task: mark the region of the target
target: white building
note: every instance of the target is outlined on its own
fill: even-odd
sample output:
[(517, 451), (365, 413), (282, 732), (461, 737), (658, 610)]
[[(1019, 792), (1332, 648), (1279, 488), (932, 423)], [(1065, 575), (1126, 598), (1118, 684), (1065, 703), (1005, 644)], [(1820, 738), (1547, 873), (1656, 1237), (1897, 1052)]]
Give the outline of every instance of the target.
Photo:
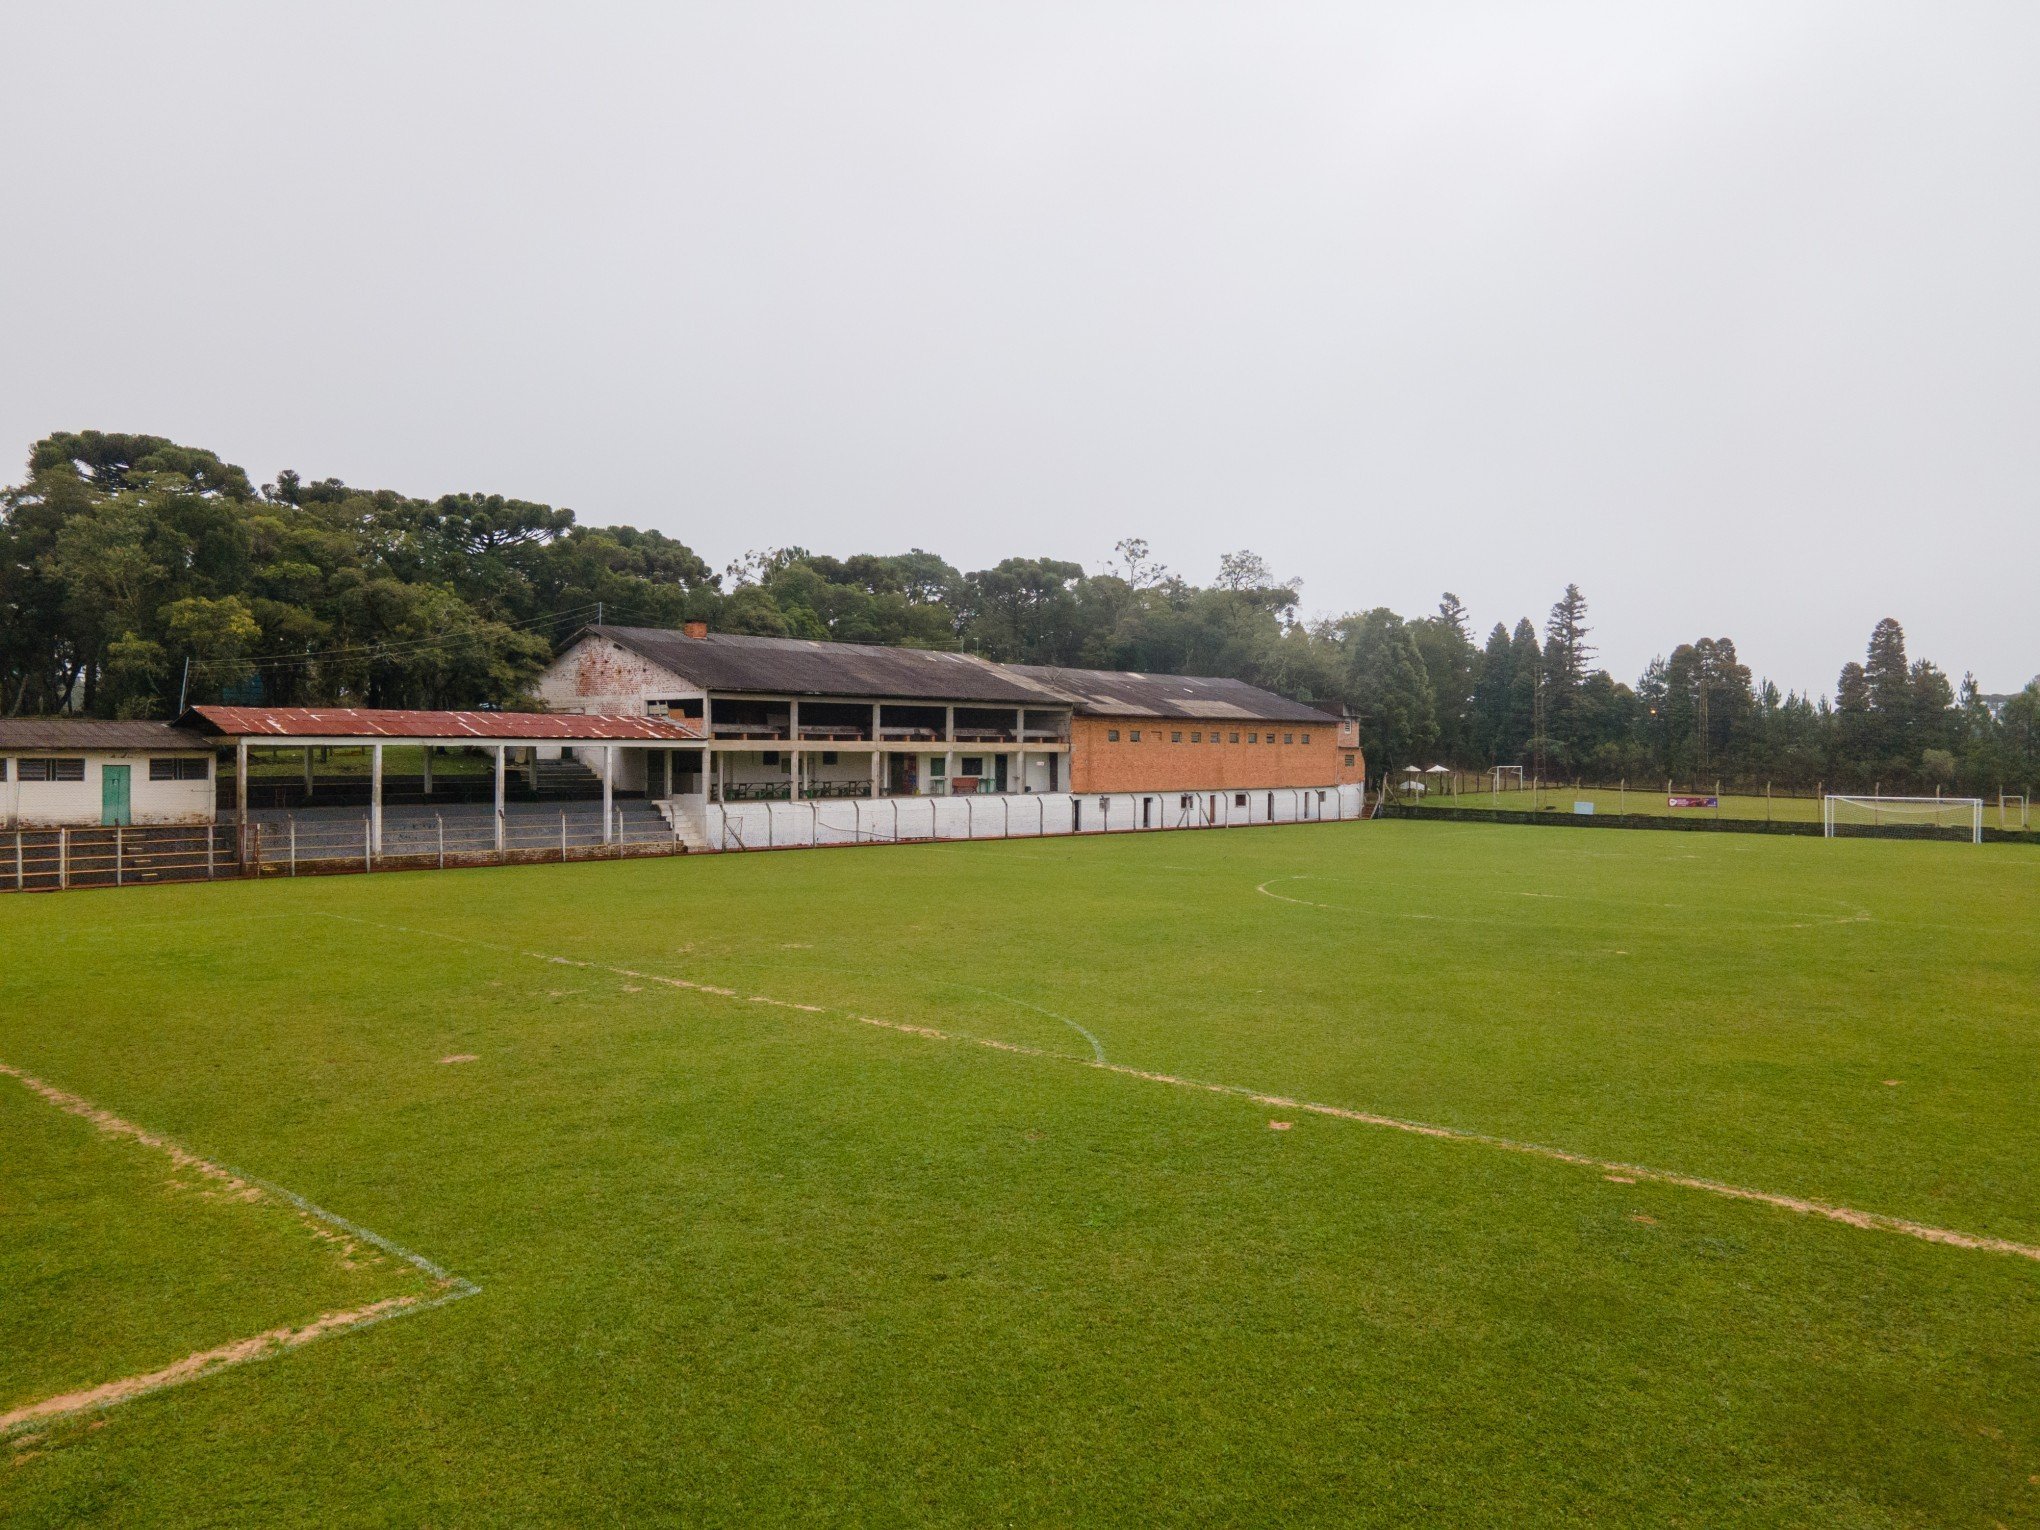
[(703, 746), (631, 755), (618, 786), (660, 800), (686, 798), (714, 802), (1048, 793), (1068, 790), (1071, 698), (999, 665), (959, 653), (709, 633), (704, 623), (689, 623), (681, 630), (596, 626), (583, 630), (554, 661), (535, 687), (550, 711), (681, 720), (706, 734)]
[(215, 818), (214, 748), (205, 738), (167, 723), (66, 718), (0, 719), (0, 827), (11, 829), (141, 825), (206, 825)]

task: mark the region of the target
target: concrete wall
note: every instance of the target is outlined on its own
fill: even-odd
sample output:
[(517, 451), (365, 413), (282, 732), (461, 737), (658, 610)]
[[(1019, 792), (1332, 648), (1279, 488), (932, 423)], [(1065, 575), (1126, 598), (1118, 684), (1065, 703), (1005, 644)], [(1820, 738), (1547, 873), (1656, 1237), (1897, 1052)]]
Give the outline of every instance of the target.
[(1342, 776), (1337, 723), (1311, 724), (1224, 721), (1215, 726), (1194, 721), (1140, 717), (1079, 717), (1073, 723), (1070, 784), (1078, 793), (1293, 788), (1363, 779), (1358, 771)]
[(1361, 789), (1355, 785), (1232, 791), (1014, 795), (956, 798), (936, 797), (704, 804), (698, 823), (710, 848), (735, 850), (898, 842), (935, 839), (991, 839), (1186, 828), (1241, 827), (1260, 824), (1352, 820), (1361, 816)]
[(701, 696), (700, 687), (606, 638), (588, 637), (573, 645), (540, 675), (533, 689), (548, 710), (596, 715), (644, 716), (647, 701)]
[[(0, 782), (0, 827), (21, 828), (100, 825), (102, 818), (103, 767), (110, 764), (129, 766), (132, 822), (137, 825), (202, 825), (214, 822), (216, 801), (210, 754), (192, 751), (149, 752), (72, 750), (32, 751), (25, 758), (84, 758), (85, 772), (82, 782), (21, 781), (18, 755), (3, 756), (7, 778)], [(208, 766), (206, 779), (194, 781), (150, 781), (150, 758), (204, 759)]]

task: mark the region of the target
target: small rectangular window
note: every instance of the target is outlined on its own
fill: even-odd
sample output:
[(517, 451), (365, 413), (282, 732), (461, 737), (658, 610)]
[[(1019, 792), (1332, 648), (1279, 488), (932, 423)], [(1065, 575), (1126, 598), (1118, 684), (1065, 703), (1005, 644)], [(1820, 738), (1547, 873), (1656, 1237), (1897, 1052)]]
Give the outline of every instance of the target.
[(24, 759), (19, 762), (20, 781), (81, 782), (85, 779), (85, 761), (81, 758), (48, 758), (44, 759)]
[(5, 757), (0, 757), (0, 782), (5, 782), (8, 778), (9, 766), (10, 762)]
[(1194, 744), (1203, 742), (1201, 731), (1192, 731), (1190, 737), (1190, 741)]
[(1247, 743), (1251, 745), (1259, 743), (1259, 737), (1258, 733), (1250, 732), (1247, 736)]
[(1180, 809), (1189, 810), (1194, 807), (1194, 800), (1192, 796), (1188, 794), (1183, 794), (1179, 800)]
[(1238, 745), (1241, 741), (1241, 735), (1235, 731), (1230, 734), (1230, 743)]
[(1276, 738), (1275, 733), (1271, 732), (1266, 735), (1265, 743), (1272, 745), (1276, 743)]
[(1130, 730), (1130, 742), (1140, 742), (1142, 738), (1142, 734), (1141, 730)]
[(209, 778), (209, 761), (201, 759), (166, 758), (151, 758), (149, 762), (149, 780), (154, 781), (203, 781)]
[(1305, 732), (1301, 737), (1301, 743), (1308, 746), (1311, 742), (1311, 735)]
[(1170, 742), (1174, 744), (1179, 744), (1183, 742), (1183, 735), (1181, 731), (1172, 731), (1170, 737)]
[(1356, 763), (1355, 755), (1352, 753), (1347, 753), (1344, 757), (1344, 764), (1348, 767), (1353, 767)]
[(1235, 806), (1240, 809), (1246, 809), (1248, 805), (1248, 800), (1246, 794), (1242, 793), (1235, 796)]
[(1292, 744), (1296, 741), (1293, 733), (1284, 733), (1283, 738), (1284, 744)]
[(838, 751), (830, 751), (826, 750), (821, 752), (821, 763), (825, 765), (833, 765), (838, 763)]
[(1107, 734), (1108, 742), (1116, 742), (1120, 741), (1120, 731), (1117, 729), (1108, 729)]

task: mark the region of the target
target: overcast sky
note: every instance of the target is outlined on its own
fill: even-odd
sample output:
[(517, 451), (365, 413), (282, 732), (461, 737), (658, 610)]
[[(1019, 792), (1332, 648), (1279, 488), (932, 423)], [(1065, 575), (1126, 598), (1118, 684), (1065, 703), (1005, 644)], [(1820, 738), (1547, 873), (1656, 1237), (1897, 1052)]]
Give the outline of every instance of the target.
[(1624, 680), (1679, 641), (1727, 634), (1759, 675), (1825, 693), (1881, 615), (1903, 621), (1915, 652), (2004, 691), (2040, 666), (2040, 3), (1361, 4), (771, 4), (248, 6), (11, 4), (0, 17), (0, 166), (8, 192), (0, 261), (0, 453), (15, 464), (42, 433), (88, 427), (158, 433), (214, 449), (264, 482), (283, 468), (416, 494), (495, 490), (677, 534), (719, 567), (749, 547), (939, 552), (966, 570), (1015, 554), (1104, 563), (1116, 538), (1141, 534), (1172, 569), (1207, 580), (1226, 549), (1257, 549), (1323, 614), (1385, 603), (1414, 616), (1454, 589), (1480, 625), (1544, 613), (1569, 579), (1584, 586), (1605, 661)]

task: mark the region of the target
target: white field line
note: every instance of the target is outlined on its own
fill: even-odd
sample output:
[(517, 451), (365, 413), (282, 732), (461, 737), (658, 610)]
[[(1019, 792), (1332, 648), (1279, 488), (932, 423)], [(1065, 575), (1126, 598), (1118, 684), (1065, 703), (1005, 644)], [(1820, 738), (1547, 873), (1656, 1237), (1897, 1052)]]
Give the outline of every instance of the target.
[(233, 1198), (251, 1201), (274, 1198), (347, 1237), (370, 1245), (418, 1269), (434, 1283), (431, 1293), (391, 1297), (346, 1311), (324, 1313), (302, 1326), (286, 1325), (190, 1355), (158, 1370), (39, 1400), (0, 1413), (0, 1438), (54, 1419), (107, 1407), (292, 1349), (331, 1334), (364, 1328), (400, 1315), (423, 1312), (478, 1293), (481, 1288), (428, 1259), (289, 1190), (222, 1165), (3, 1061), (0, 1070), (63, 1111), (82, 1117), (103, 1133), (126, 1138), (164, 1154), (173, 1164), (213, 1181)]
[(976, 1046), (1013, 1055), (1079, 1066), (1176, 1088), (1220, 1094), (1255, 1103), (1442, 1140), (1489, 1147), (1529, 1157), (1594, 1170), (1623, 1183), (1643, 1181), (1781, 1209), (1866, 1230), (1891, 1233), (1957, 1248), (2009, 1255), (2040, 1262), (2040, 1246), (1923, 1223), (1899, 1217), (1581, 1153), (1548, 1145), (1272, 1094), (1242, 1086), (1205, 1081), (1007, 1041), (755, 995), (741, 995), (731, 989), (594, 961), (531, 951), (447, 933), (332, 914), (332, 918), (383, 929), (518, 954), (542, 962), (605, 972), (680, 989), (815, 1014), (837, 1014), (858, 1024), (941, 1042)]

